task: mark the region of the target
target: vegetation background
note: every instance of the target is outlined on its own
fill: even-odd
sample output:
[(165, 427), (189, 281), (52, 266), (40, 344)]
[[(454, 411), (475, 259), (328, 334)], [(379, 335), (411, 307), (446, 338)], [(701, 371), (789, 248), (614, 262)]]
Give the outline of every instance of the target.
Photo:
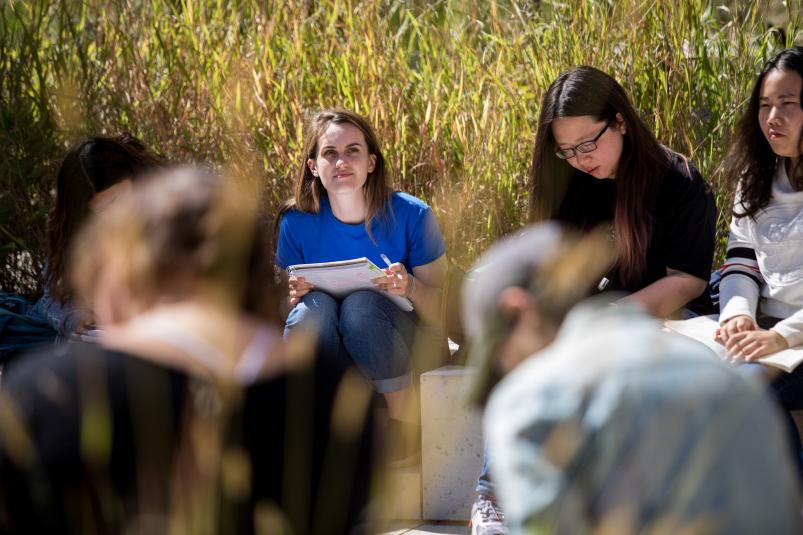
[(751, 82), (764, 59), (802, 36), (801, 0), (722, 3), (702, 0), (487, 0), (475, 3), (456, 0), (298, 0), (278, 1), (168, 0), (86, 1), (6, 0), (0, 9), (0, 265), (0, 288), (32, 294), (39, 290), (47, 212), (53, 201), (54, 171), (63, 152), (83, 135), (129, 131), (174, 160), (205, 160), (236, 165), (258, 183), (273, 207), (289, 195), (292, 177), (300, 163), (303, 121), (318, 108), (338, 105), (356, 109), (375, 124), (394, 172), (394, 187), (423, 197), (436, 209), (451, 256), (464, 267), (500, 235), (526, 223), (527, 173), (541, 95), (558, 72), (575, 65), (590, 64), (609, 72), (623, 84), (662, 143), (690, 156), (717, 191), (720, 210), (720, 255), (729, 211), (716, 171)]

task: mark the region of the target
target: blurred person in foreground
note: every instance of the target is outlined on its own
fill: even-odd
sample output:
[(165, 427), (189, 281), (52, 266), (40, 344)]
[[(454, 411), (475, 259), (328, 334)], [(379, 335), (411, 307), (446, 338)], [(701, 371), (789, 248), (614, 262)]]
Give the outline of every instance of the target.
[(359, 379), (313, 355), (302, 339), (283, 340), (277, 309), (286, 283), (276, 279), (270, 245), (257, 206), (259, 196), (202, 168), (181, 168), (162, 171), (134, 185), (131, 192), (94, 218), (78, 239), (71, 272), (76, 290), (105, 332), (99, 344), (66, 344), (27, 358), (9, 373), (0, 396), (0, 531), (7, 533), (346, 533), (359, 525), (367, 493), (372, 448), (364, 422), (371, 391)]
[(662, 331), (660, 322), (630, 304), (611, 305), (597, 297), (574, 307), (598, 279), (610, 258), (605, 238), (591, 236), (578, 240), (554, 224), (528, 227), (524, 232), (495, 244), (482, 258), (464, 286), (463, 318), (472, 348), (471, 358), (484, 369), (476, 388), (480, 400), (488, 399), (484, 420), (492, 475), (512, 533), (678, 533), (800, 533), (803, 527), (800, 496), (779, 413), (760, 386), (709, 354), (703, 345)]

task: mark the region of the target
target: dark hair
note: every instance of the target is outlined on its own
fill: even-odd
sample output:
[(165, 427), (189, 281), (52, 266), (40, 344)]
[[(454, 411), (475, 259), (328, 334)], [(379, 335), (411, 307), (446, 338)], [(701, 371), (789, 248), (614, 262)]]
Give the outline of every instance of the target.
[(128, 133), (114, 137), (98, 136), (85, 139), (69, 151), (62, 162), (56, 177), (56, 199), (48, 217), (48, 264), (46, 285), (51, 294), (62, 304), (69, 300), (72, 292), (68, 287), (65, 275), (67, 260), (73, 238), (87, 218), (91, 199), (97, 194), (127, 179), (136, 180), (139, 174), (162, 165), (161, 159), (149, 151), (141, 141)]
[(304, 154), (295, 179), (293, 198), (286, 202), (280, 211), (276, 220), (274, 235), (278, 232), (281, 216), (288, 210), (292, 208), (309, 213), (318, 213), (320, 209), (320, 198), (328, 196), (319, 177), (314, 176), (308, 166), (307, 161), (316, 158), (318, 153), (318, 141), (331, 124), (350, 124), (356, 127), (363, 133), (369, 154), (374, 155), (376, 159), (373, 171), (369, 173), (363, 188), (363, 192), (366, 200), (367, 210), (364, 224), (368, 235), (372, 236), (370, 226), (373, 219), (386, 211), (391, 192), (388, 182), (386, 164), (376, 134), (367, 120), (355, 112), (339, 108), (320, 110), (312, 119), (307, 127), (304, 144)]
[(617, 271), (624, 282), (636, 280), (644, 269), (652, 225), (651, 214), (659, 181), (669, 167), (668, 154), (637, 114), (620, 84), (606, 73), (591, 67), (583, 66), (562, 73), (550, 86), (542, 100), (530, 173), (531, 188), (530, 218), (533, 222), (556, 218), (573, 173), (570, 164), (554, 155), (557, 147), (550, 125), (555, 118), (566, 117), (590, 116), (601, 121), (615, 121), (617, 113), (621, 115), (627, 128), (616, 176), (616, 197), (613, 223), (617, 239)]
[[(761, 88), (768, 73), (775, 69), (798, 73), (803, 79), (803, 47), (797, 46), (783, 51), (765, 63), (753, 86), (747, 108), (737, 124), (730, 149), (725, 160), (725, 176), (729, 189), (733, 194), (739, 187), (741, 211), (733, 210), (733, 216), (739, 218), (747, 216), (752, 217), (769, 203), (772, 190), (772, 183), (777, 163), (777, 157), (763, 133), (758, 120)], [(802, 162), (798, 162), (797, 168), (790, 175), (790, 181), (794, 181), (803, 171)], [(800, 100), (803, 108), (803, 89)]]
[(274, 321), (279, 320), (279, 303), (284, 294), (279, 280), (274, 276), (273, 247), (258, 196), (252, 195), (232, 179), (226, 180), (207, 167), (177, 167), (158, 171), (140, 180), (131, 193), (91, 219), (76, 241), (80, 254), (73, 257), (71, 263), (72, 279), (79, 294), (90, 303), (98, 279), (108, 270), (115, 270), (116, 277), (136, 300), (135, 305), (143, 311), (161, 300), (181, 300), (195, 294), (207, 284), (219, 287), (238, 309)]

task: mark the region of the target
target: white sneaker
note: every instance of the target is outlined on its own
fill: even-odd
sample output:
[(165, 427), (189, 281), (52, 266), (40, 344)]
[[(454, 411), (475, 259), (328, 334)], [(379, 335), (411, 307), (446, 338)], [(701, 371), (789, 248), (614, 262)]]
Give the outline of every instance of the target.
[(479, 493), (472, 507), (470, 524), (472, 535), (508, 535), (509, 531), (504, 521), (504, 513), (494, 499), (487, 495)]

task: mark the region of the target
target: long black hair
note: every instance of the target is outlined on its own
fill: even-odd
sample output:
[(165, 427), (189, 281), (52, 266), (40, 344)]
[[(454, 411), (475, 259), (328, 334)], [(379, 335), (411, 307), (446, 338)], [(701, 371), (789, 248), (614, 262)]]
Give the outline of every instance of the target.
[(140, 140), (128, 133), (116, 137), (98, 136), (85, 139), (72, 148), (66, 155), (57, 173), (56, 180), (56, 199), (48, 217), (48, 264), (46, 286), (53, 297), (62, 304), (70, 299), (71, 293), (65, 275), (67, 259), (73, 239), (89, 215), (91, 199), (97, 194), (127, 179), (134, 180), (144, 172), (162, 165), (162, 160), (147, 149)]
[[(737, 124), (730, 149), (725, 161), (725, 178), (732, 194), (740, 187), (740, 207), (734, 207), (733, 213), (734, 217), (752, 217), (769, 203), (772, 190), (772, 183), (777, 163), (777, 157), (763, 133), (758, 119), (761, 88), (768, 73), (776, 69), (784, 71), (795, 72), (803, 78), (803, 47), (796, 46), (783, 51), (765, 63), (753, 86), (747, 108)], [(803, 174), (803, 162), (799, 160), (796, 168), (790, 171), (790, 182), (795, 183)], [(803, 107), (803, 87), (801, 93), (801, 107)]]
[(551, 123), (554, 119), (564, 117), (590, 116), (602, 122), (615, 122), (618, 113), (627, 127), (616, 175), (617, 188), (613, 223), (617, 239), (617, 270), (622, 281), (636, 280), (644, 269), (653, 222), (651, 214), (659, 181), (669, 167), (669, 156), (638, 115), (620, 84), (606, 73), (589, 66), (582, 66), (562, 73), (550, 86), (542, 100), (530, 173), (531, 192), (530, 203), (530, 220), (537, 221), (552, 219), (557, 215), (573, 172), (571, 165), (555, 155), (557, 146), (552, 133)]

